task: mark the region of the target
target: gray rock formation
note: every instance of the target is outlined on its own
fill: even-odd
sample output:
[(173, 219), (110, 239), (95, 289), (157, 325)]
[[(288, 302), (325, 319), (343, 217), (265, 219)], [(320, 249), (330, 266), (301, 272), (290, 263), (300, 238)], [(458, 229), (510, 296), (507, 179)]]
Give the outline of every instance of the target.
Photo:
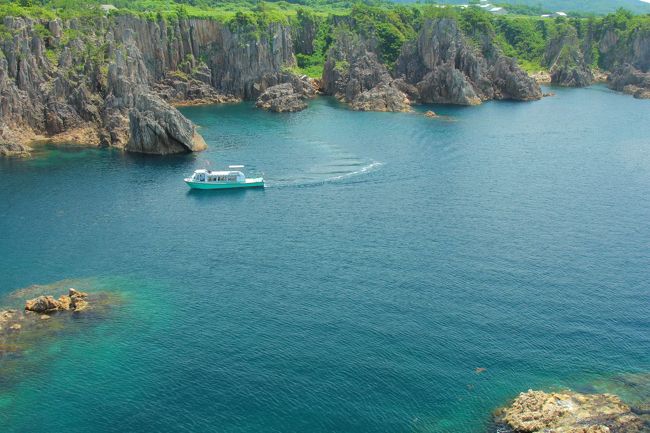
[(378, 111), (382, 112), (405, 111), (409, 109), (410, 102), (405, 93), (392, 83), (381, 83), (374, 87), (359, 94), (351, 103), (351, 108), (360, 111)]
[(153, 91), (167, 102), (171, 104), (180, 105), (215, 104), (241, 101), (241, 99), (231, 95), (225, 95), (219, 91), (210, 84), (210, 75), (205, 75), (207, 67), (201, 68), (190, 75), (181, 74), (175, 71), (169, 73), (161, 80), (153, 84)]
[(0, 156), (8, 157), (12, 157), (25, 158), (31, 156), (31, 151), (32, 149), (28, 146), (16, 143), (10, 143), (0, 143)]
[(81, 311), (86, 309), (89, 305), (87, 300), (88, 294), (84, 292), (80, 292), (73, 288), (70, 288), (68, 294), (60, 296), (58, 300), (51, 296), (42, 295), (26, 301), (24, 310), (27, 311), (41, 314), (46, 313), (50, 313), (58, 311)]
[(444, 103), (464, 105), (474, 105), (490, 99), (534, 100), (541, 98), (541, 91), (538, 85), (516, 65), (515, 61), (504, 56), (493, 42), (493, 36), (484, 34), (475, 35), (481, 42), (481, 50), (477, 49), (458, 28), (456, 21), (448, 19), (427, 20), (415, 41), (405, 44), (396, 65), (396, 75), (403, 78), (406, 83), (416, 86), (419, 102), (430, 103)]
[(608, 77), (608, 86), (615, 90), (630, 94), (639, 99), (650, 99), (650, 72), (643, 72), (629, 64), (624, 64), (615, 69)]
[(393, 85), (393, 79), (387, 69), (379, 60), (376, 54), (368, 49), (367, 44), (357, 35), (343, 28), (338, 28), (335, 37), (335, 41), (329, 50), (322, 77), (322, 87), (324, 92), (350, 104), (353, 109), (360, 110), (393, 111), (409, 111), (409, 100), (406, 94), (401, 91), (397, 85)]
[(591, 68), (586, 63), (575, 28), (569, 25), (564, 25), (557, 30), (557, 34), (550, 40), (545, 51), (544, 60), (545, 65), (549, 68), (551, 76), (551, 83), (559, 86), (580, 87), (584, 87), (590, 85), (594, 78)]
[(599, 49), (602, 53), (603, 61), (610, 71), (607, 82), (610, 88), (630, 94), (637, 98), (644, 99), (650, 98), (650, 29), (636, 29), (627, 40), (621, 39), (619, 35), (612, 31), (608, 31), (601, 40)]
[(293, 112), (300, 111), (308, 107), (303, 95), (296, 91), (291, 83), (284, 83), (270, 87), (257, 98), (256, 107), (275, 112)]
[(157, 96), (146, 92), (135, 94), (135, 102), (133, 107), (129, 112), (130, 137), (125, 150), (139, 153), (160, 154), (168, 154), (200, 151), (208, 147), (202, 137), (196, 133), (194, 126), (190, 121), (180, 114), (178, 110), (170, 106)]
[[(0, 140), (3, 155), (15, 153), (35, 139), (45, 137), (57, 142), (74, 141), (89, 145), (113, 146), (130, 151), (161, 154), (202, 150), (206, 146), (193, 126), (169, 103), (212, 103), (256, 97), (269, 87), (281, 83), (285, 76), (281, 69), (295, 64), (290, 30), (278, 24), (270, 25), (267, 33), (258, 37), (246, 31), (238, 31), (216, 21), (187, 19), (168, 24), (165, 20), (151, 21), (130, 16), (114, 16), (52, 21), (5, 17), (3, 23), (9, 35), (0, 40)], [(51, 33), (43, 37), (41, 25)], [(66, 32), (76, 37), (65, 39)]]
[(300, 111), (308, 107), (306, 100), (315, 96), (316, 92), (314, 83), (306, 76), (288, 75), (283, 77), (284, 83), (269, 87), (257, 98), (256, 107), (275, 112), (293, 112)]

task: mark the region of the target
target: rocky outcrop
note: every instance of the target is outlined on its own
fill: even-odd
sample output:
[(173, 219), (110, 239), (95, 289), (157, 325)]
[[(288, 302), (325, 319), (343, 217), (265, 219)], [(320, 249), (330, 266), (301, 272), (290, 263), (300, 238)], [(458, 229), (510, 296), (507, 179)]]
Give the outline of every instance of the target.
[(491, 65), (489, 74), (492, 78), (494, 89), (494, 99), (505, 100), (517, 100), (526, 101), (540, 99), (541, 95), (541, 90), (536, 81), (520, 68), (515, 59), (504, 56), (498, 56)]
[(615, 69), (608, 77), (608, 84), (610, 88), (632, 95), (636, 98), (643, 99), (650, 99), (650, 72), (643, 72), (628, 63)]
[(611, 30), (606, 32), (601, 40), (599, 48), (602, 53), (604, 64), (610, 71), (607, 81), (609, 87), (615, 90), (624, 92), (640, 99), (650, 99), (650, 30), (638, 28), (626, 39), (622, 39), (619, 34)]
[(391, 83), (382, 83), (369, 90), (363, 92), (354, 99), (351, 104), (352, 109), (360, 111), (375, 111), (384, 112), (409, 111), (410, 101), (404, 92), (400, 91), (396, 86)]
[(7, 143), (0, 143), (0, 156), (9, 157), (27, 157), (31, 156), (31, 151), (32, 149), (28, 146), (14, 142)]
[(586, 64), (575, 27), (568, 25), (563, 25), (558, 29), (556, 34), (548, 43), (544, 57), (544, 63), (549, 69), (551, 77), (551, 83), (559, 86), (578, 87), (584, 87), (590, 85), (593, 81), (594, 77), (590, 67)]
[(125, 150), (141, 153), (160, 154), (170, 154), (204, 150), (207, 146), (204, 140), (196, 131), (192, 123), (174, 108), (170, 106), (157, 96), (146, 92), (134, 95), (135, 100), (133, 108), (129, 112), (130, 137)]
[(87, 293), (78, 291), (70, 287), (68, 295), (61, 295), (58, 300), (51, 296), (42, 295), (26, 301), (24, 310), (41, 314), (50, 313), (58, 311), (80, 311), (85, 310), (88, 306)]
[(308, 107), (303, 95), (295, 91), (295, 90), (291, 83), (283, 83), (269, 88), (263, 93), (259, 97), (256, 102), (256, 107), (275, 112), (293, 112), (300, 111)]
[(324, 92), (350, 104), (353, 109), (360, 110), (387, 111), (409, 111), (409, 100), (406, 94), (400, 90), (384, 65), (380, 62), (375, 53), (369, 50), (366, 42), (357, 35), (343, 28), (338, 28), (335, 37), (335, 41), (329, 50), (322, 77), (322, 87)]
[(217, 104), (233, 102), (239, 102), (241, 99), (231, 95), (226, 95), (220, 92), (211, 85), (204, 69), (197, 73), (196, 71), (191, 75), (187, 75), (176, 72), (169, 73), (161, 80), (153, 84), (153, 92), (159, 96), (167, 102), (173, 105), (190, 105)]
[(507, 431), (521, 433), (640, 433), (645, 429), (643, 420), (616, 396), (609, 394), (583, 394), (570, 391), (555, 393), (548, 393), (530, 390), (522, 393), (513, 401), (511, 405), (498, 411), (496, 415), (497, 422), (501, 425), (500, 431)]
[[(93, 279), (87, 280), (66, 280), (46, 285), (34, 285), (3, 295), (1, 301), (8, 307), (0, 308), (0, 355), (5, 373), (29, 361), (29, 353), (38, 351), (64, 334), (69, 336), (87, 329), (109, 315), (113, 308), (125, 300), (116, 292), (105, 292), (93, 290), (91, 294), (72, 289), (65, 290), (65, 294), (56, 298), (49, 294), (62, 291), (70, 282), (93, 284)], [(85, 320), (78, 320), (81, 316)]]
[(494, 43), (492, 34), (477, 34), (472, 36), (480, 41), (480, 50), (461, 31), (453, 19), (438, 19), (426, 21), (416, 40), (404, 45), (396, 65), (396, 75), (402, 77), (404, 81), (416, 87), (420, 102), (429, 103), (444, 103), (464, 105), (475, 105), (490, 99), (534, 100), (541, 98), (541, 90), (534, 80), (519, 68), (514, 60), (504, 56)]
[(263, 92), (258, 98), (256, 102), (256, 106), (269, 111), (278, 112), (293, 112), (300, 111), (308, 107), (306, 100), (316, 95), (316, 85), (306, 76), (298, 76), (292, 75), (285, 78), (286, 82), (281, 84), (270, 87)]
[(169, 104), (222, 102), (256, 97), (269, 87), (283, 82), (283, 67), (295, 65), (290, 29), (274, 23), (262, 35), (211, 20), (180, 19), (171, 23), (163, 19), (152, 21), (130, 16), (117, 16), (65, 20), (39, 20), (6, 16), (3, 22), (5, 30), (0, 42), (0, 146), (2, 155), (27, 154), (20, 149), (36, 139), (49, 139), (55, 142), (78, 141), (87, 145), (116, 147), (135, 152), (163, 154), (196, 151), (205, 148), (205, 143), (189, 120)]

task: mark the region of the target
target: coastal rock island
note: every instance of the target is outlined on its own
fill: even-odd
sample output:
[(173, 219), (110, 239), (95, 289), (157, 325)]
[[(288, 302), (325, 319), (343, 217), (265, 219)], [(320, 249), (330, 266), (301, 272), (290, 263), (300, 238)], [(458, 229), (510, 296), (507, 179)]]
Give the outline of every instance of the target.
[(67, 311), (69, 310), (77, 312), (88, 308), (87, 293), (78, 291), (70, 287), (68, 295), (61, 295), (58, 300), (49, 295), (42, 295), (26, 301), (25, 306), (25, 310), (37, 313), (49, 313), (57, 311)]
[[(120, 297), (115, 293), (94, 291), (88, 292), (70, 288), (64, 294), (57, 296), (50, 294), (60, 292), (63, 281), (45, 285), (35, 285), (17, 290), (3, 297), (3, 302), (6, 306), (0, 309), (0, 358), (6, 355), (17, 355), (33, 349), (49, 341), (62, 331), (69, 333), (82, 331), (85, 326), (80, 326), (79, 318), (84, 318), (83, 323), (93, 323), (107, 316), (111, 309), (116, 305), (122, 302)], [(4, 358), (3, 361), (20, 363), (21, 358)]]

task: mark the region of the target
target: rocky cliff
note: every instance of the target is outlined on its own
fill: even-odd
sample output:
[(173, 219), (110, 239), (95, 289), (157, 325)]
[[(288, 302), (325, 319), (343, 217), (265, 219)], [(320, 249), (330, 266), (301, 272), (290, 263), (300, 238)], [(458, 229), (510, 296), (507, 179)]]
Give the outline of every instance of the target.
[(551, 83), (557, 85), (575, 87), (584, 87), (590, 85), (594, 78), (591, 68), (586, 62), (580, 44), (577, 33), (574, 27), (566, 25), (557, 31), (557, 34), (549, 40), (544, 57), (545, 66), (549, 68), (551, 76)]
[(335, 34), (335, 40), (328, 53), (324, 68), (322, 79), (322, 88), (324, 93), (332, 95), (349, 104), (354, 110), (377, 111), (408, 111), (410, 102), (406, 94), (393, 83), (393, 79), (386, 67), (379, 60), (376, 54), (368, 48), (368, 43), (355, 33), (341, 26)]
[(405, 111), (412, 102), (474, 105), (490, 99), (532, 100), (541, 98), (541, 90), (534, 80), (519, 68), (515, 60), (504, 56), (494, 43), (489, 35), (481, 35), (479, 47), (457, 27), (457, 22), (448, 18), (425, 22), (415, 41), (408, 42), (403, 46), (392, 75), (380, 61), (371, 48), (372, 43), (367, 42), (352, 32), (339, 29), (335, 36), (335, 41), (328, 53), (322, 80), (324, 92), (349, 103), (353, 109), (381, 111)]
[[(257, 106), (274, 111), (294, 111), (304, 108), (312, 93), (289, 71), (296, 66), (295, 51), (304, 56), (315, 52), (315, 38), (329, 28), (338, 29), (316, 45), (329, 44), (322, 79), (322, 92), (338, 97), (356, 110), (405, 111), (414, 102), (472, 105), (491, 99), (535, 100), (542, 96), (538, 85), (520, 69), (515, 60), (503, 54), (490, 27), (461, 30), (454, 19), (437, 19), (411, 25), (418, 30), (417, 38), (405, 42), (395, 63), (387, 67), (377, 39), (350, 16), (328, 18), (324, 28), (324, 19), (300, 12), (291, 27), (278, 23), (260, 25), (234, 19), (227, 24), (207, 19), (147, 19), (118, 14), (64, 20), (5, 17), (0, 28), (0, 155), (28, 155), (30, 142), (42, 139), (121, 148), (129, 151), (160, 154), (197, 151), (206, 147), (193, 124), (182, 116), (171, 104), (215, 103), (259, 98)], [(545, 58), (555, 84), (584, 86), (593, 80), (588, 65), (596, 61), (609, 73), (609, 86), (640, 98), (650, 96), (650, 31), (642, 26), (633, 31), (599, 30), (578, 41), (575, 29), (567, 24), (549, 39)], [(597, 47), (598, 59), (593, 56), (592, 47)]]
[(601, 54), (601, 61), (610, 72), (608, 79), (608, 84), (610, 88), (630, 94), (638, 98), (650, 99), (650, 29), (644, 29), (640, 28), (631, 33), (627, 38), (612, 30), (606, 31), (599, 42), (599, 50)]
[(6, 30), (0, 43), (0, 146), (2, 154), (26, 154), (28, 142), (39, 139), (53, 139), (59, 141), (76, 141), (91, 145), (112, 146), (135, 152), (163, 154), (203, 150), (206, 146), (193, 124), (169, 103), (214, 102), (256, 97), (268, 87), (278, 84), (287, 76), (281, 72), (283, 67), (295, 64), (290, 30), (278, 24), (269, 25), (267, 34), (256, 35), (245, 29), (237, 30), (212, 20), (151, 21), (128, 16), (111, 16), (84, 20), (74, 19), (68, 21), (5, 17), (3, 23)]
[(438, 19), (425, 22), (416, 40), (405, 45), (398, 59), (395, 73), (417, 89), (418, 100), (427, 103), (447, 103), (465, 105), (474, 105), (490, 99), (510, 99), (527, 101), (541, 98), (541, 90), (534, 80), (518, 67), (515, 60), (504, 56), (493, 41), (493, 36), (486, 33), (477, 33), (470, 38), (459, 29), (456, 21), (449, 19)]

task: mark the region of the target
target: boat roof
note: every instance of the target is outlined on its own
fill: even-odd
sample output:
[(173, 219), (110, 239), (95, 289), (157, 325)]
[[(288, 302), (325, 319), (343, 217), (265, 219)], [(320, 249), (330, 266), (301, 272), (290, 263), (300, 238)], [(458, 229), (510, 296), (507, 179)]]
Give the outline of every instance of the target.
[(198, 169), (193, 173), (217, 175), (222, 175), (239, 174), (242, 172), (238, 171), (215, 171), (203, 169)]

